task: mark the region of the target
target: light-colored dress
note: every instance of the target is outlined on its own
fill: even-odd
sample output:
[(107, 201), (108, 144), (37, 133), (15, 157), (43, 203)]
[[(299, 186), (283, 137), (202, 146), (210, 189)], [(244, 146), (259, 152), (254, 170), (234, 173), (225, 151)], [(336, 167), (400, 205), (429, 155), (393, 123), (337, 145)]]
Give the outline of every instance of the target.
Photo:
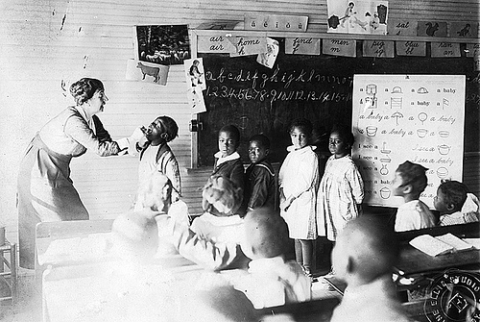
[(395, 231), (399, 232), (402, 231), (406, 231), (415, 230), (433, 227), (435, 226), (435, 218), (431, 211), (429, 210), (428, 206), (419, 200), (413, 200), (403, 204), (398, 208), (396, 216), (395, 227)]
[(311, 299), (311, 279), (305, 275), (300, 265), (295, 261), (287, 261), (286, 263), (282, 257), (275, 257), (271, 258), (265, 258), (253, 260), (249, 263), (248, 273), (230, 281), (236, 289), (243, 292), (250, 300), (256, 309), (259, 309), (287, 304), (307, 301)]
[(81, 107), (68, 107), (44, 126), (30, 143), (20, 165), (17, 190), (19, 221), (20, 266), (31, 269), (35, 268), (35, 225), (40, 222), (89, 219), (89, 215), (80, 198), (70, 177), (70, 162), (72, 158), (82, 156), (89, 148), (101, 156), (117, 155), (120, 151), (120, 146), (114, 142), (97, 117), (88, 118)]
[[(287, 148), (288, 153), (279, 171), (279, 190), (284, 192), (280, 194), (280, 205), (281, 215), (285, 220), (289, 229), (289, 236), (294, 239), (315, 239), (318, 237), (316, 221), (316, 203), (318, 184), (320, 180), (317, 154), (314, 151), (315, 147), (309, 146), (296, 150), (291, 146)], [(286, 201), (293, 197), (296, 197), (293, 201), (285, 212)]]
[(471, 193), (467, 193), (467, 197), (465, 202), (461, 210), (457, 212), (451, 214), (447, 214), (440, 216), (439, 223), (440, 226), (456, 225), (469, 223), (476, 222), (480, 221), (479, 215), (480, 205), (480, 201), (475, 195)]
[(406, 322), (410, 321), (397, 298), (396, 288), (392, 281), (391, 275), (387, 275), (377, 279), (370, 283), (356, 287), (347, 287), (341, 302), (335, 309), (330, 322), (355, 322), (359, 321), (380, 322)]
[(343, 229), (347, 222), (359, 216), (359, 211), (358, 206), (363, 202), (364, 194), (364, 184), (360, 173), (350, 155), (337, 159), (332, 155), (327, 161), (324, 174), (321, 181), (318, 193), (317, 215), (317, 219), (319, 235), (325, 236), (330, 240), (335, 241), (339, 231)]
[(195, 233), (201, 238), (216, 243), (233, 243), (240, 244), (243, 236), (243, 230), (244, 220), (239, 215), (225, 216), (216, 216), (205, 211), (205, 213), (194, 219), (190, 228)]

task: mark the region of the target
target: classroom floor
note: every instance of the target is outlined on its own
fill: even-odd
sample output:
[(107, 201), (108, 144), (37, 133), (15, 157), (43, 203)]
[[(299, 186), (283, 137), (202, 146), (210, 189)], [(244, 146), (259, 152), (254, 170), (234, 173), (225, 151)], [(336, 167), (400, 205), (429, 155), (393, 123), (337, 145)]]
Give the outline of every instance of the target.
[(41, 291), (35, 283), (35, 278), (34, 271), (20, 268), (17, 268), (17, 295), (14, 302), (10, 301), (6, 301), (0, 302), (0, 321), (5, 322), (42, 322)]

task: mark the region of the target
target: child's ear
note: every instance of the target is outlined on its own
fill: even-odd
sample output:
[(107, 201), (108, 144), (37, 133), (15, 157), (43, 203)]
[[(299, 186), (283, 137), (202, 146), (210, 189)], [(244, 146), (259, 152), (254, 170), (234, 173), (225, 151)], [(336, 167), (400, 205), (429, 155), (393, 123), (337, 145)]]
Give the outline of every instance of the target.
[(408, 184), (404, 186), (403, 190), (404, 194), (408, 194), (412, 192), (413, 188), (411, 184)]
[(452, 203), (448, 203), (447, 202), (446, 207), (448, 211), (453, 211), (455, 209), (455, 205)]
[(270, 152), (270, 150), (268, 149), (265, 150), (265, 155), (267, 156)]

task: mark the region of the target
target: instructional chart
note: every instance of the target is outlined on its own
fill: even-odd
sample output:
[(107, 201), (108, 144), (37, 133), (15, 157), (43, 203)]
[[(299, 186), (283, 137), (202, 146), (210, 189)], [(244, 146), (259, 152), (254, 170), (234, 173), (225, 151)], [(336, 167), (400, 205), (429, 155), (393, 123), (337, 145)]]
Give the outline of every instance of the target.
[(397, 166), (407, 160), (427, 167), (428, 186), (419, 198), (433, 210), (433, 198), (442, 179), (462, 180), (463, 169), (465, 101), (465, 76), (461, 75), (354, 75), (352, 126), (355, 137), (355, 141), (352, 156), (361, 172), (365, 183), (365, 203), (375, 206), (397, 207), (404, 202), (403, 198), (392, 195), (392, 182)]

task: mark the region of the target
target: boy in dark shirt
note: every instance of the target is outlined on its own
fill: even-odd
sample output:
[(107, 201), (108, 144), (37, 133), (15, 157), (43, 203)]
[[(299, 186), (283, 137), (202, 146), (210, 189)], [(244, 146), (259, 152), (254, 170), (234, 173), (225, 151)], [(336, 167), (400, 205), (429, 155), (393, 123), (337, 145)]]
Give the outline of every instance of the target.
[(258, 134), (251, 137), (249, 144), (248, 153), (251, 164), (246, 170), (245, 179), (244, 208), (248, 211), (261, 207), (268, 207), (272, 209), (276, 209), (276, 191), (275, 176), (273, 168), (268, 158), (270, 143), (269, 139), (264, 134)]

